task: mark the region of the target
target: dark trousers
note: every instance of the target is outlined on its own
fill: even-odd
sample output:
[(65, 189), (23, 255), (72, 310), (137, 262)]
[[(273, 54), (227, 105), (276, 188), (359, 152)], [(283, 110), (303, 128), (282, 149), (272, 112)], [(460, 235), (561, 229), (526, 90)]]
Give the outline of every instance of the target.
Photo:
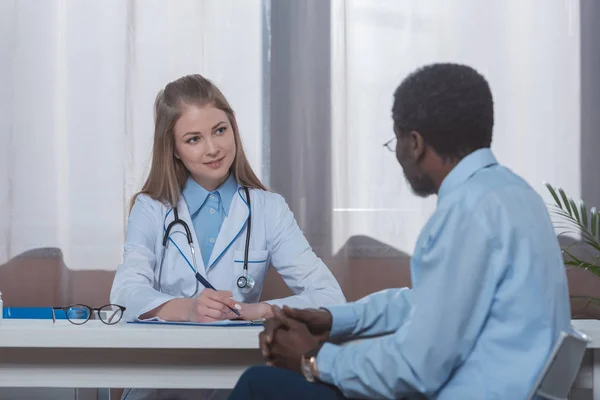
[(309, 399), (316, 400), (339, 400), (346, 399), (338, 389), (332, 386), (317, 382), (313, 383), (308, 383), (301, 374), (288, 370), (279, 368), (264, 366), (258, 366), (250, 368), (243, 373), (227, 400), (273, 400), (277, 399), (294, 400), (305, 400)]

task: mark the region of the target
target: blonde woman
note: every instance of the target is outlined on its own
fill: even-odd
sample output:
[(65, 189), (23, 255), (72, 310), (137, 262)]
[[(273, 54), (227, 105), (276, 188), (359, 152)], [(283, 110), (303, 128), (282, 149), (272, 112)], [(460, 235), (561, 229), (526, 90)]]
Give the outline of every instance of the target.
[[(158, 95), (155, 102), (155, 126), (152, 165), (148, 177), (141, 191), (133, 197), (124, 247), (124, 262), (118, 266), (111, 293), (111, 302), (126, 306), (126, 319), (158, 319), (168, 321), (212, 322), (238, 318), (249, 320), (271, 317), (273, 305), (305, 308), (326, 306), (346, 302), (341, 289), (331, 272), (314, 253), (297, 224), (292, 213), (281, 196), (267, 190), (254, 173), (244, 153), (234, 112), (221, 92), (213, 83), (199, 75), (189, 75), (169, 83)], [(289, 297), (259, 303), (265, 274), (272, 264), (295, 294)], [(139, 391), (140, 396), (126, 391), (127, 398), (155, 398), (156, 392)]]

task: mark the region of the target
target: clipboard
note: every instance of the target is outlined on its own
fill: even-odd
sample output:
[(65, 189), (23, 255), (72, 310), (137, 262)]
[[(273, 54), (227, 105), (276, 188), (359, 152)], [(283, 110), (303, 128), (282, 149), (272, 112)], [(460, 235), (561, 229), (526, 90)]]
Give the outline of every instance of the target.
[(186, 326), (209, 327), (237, 327), (260, 326), (264, 325), (264, 319), (258, 320), (245, 321), (241, 320), (228, 320), (213, 322), (202, 323), (200, 322), (178, 322), (158, 320), (154, 319), (148, 320), (139, 320), (127, 321), (127, 323), (135, 324), (158, 325), (171, 325)]

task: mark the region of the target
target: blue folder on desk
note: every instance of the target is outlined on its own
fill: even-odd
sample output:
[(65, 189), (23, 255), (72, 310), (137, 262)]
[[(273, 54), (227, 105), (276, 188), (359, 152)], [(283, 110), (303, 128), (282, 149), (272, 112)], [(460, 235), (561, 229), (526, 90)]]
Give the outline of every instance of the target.
[[(52, 307), (4, 307), (3, 310), (3, 319), (52, 319)], [(54, 311), (56, 319), (67, 319), (64, 310), (56, 310)]]

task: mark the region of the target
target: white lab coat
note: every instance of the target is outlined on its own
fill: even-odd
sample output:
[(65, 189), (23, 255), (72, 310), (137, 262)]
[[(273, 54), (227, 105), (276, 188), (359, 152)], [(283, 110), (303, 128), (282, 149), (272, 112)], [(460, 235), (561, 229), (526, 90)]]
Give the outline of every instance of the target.
[[(246, 303), (254, 303), (259, 301), (265, 276), (269, 267), (273, 266), (295, 295), (267, 302), (274, 305), (286, 305), (299, 308), (318, 307), (346, 302), (340, 286), (328, 268), (314, 253), (297, 224), (291, 211), (283, 198), (277, 194), (256, 189), (250, 189), (252, 216), (248, 271), (256, 280), (256, 287), (248, 294), (241, 293), (237, 287), (236, 281), (243, 271), (244, 250), (246, 238), (246, 223), (249, 213), (243, 188), (238, 187), (227, 216), (224, 220), (213, 248), (208, 267), (204, 266), (198, 243), (186, 202), (182, 197), (178, 204), (179, 217), (190, 227), (199, 272), (218, 290), (231, 290), (235, 300)], [(159, 265), (163, 248), (162, 244), (164, 231), (175, 216), (168, 206), (145, 195), (139, 195), (130, 215), (124, 250), (123, 262), (118, 267), (111, 292), (111, 303), (123, 305), (127, 308), (124, 319), (131, 320), (174, 298), (193, 296), (196, 290), (196, 278), (186, 259), (193, 264), (184, 229), (179, 223), (172, 228), (170, 236), (173, 241), (167, 248), (162, 268), (161, 293), (158, 289)], [(133, 390), (127, 394), (126, 400), (160, 398), (157, 391)], [(173, 398), (188, 398), (181, 394), (176, 394)], [(204, 287), (200, 284), (200, 292)]]

